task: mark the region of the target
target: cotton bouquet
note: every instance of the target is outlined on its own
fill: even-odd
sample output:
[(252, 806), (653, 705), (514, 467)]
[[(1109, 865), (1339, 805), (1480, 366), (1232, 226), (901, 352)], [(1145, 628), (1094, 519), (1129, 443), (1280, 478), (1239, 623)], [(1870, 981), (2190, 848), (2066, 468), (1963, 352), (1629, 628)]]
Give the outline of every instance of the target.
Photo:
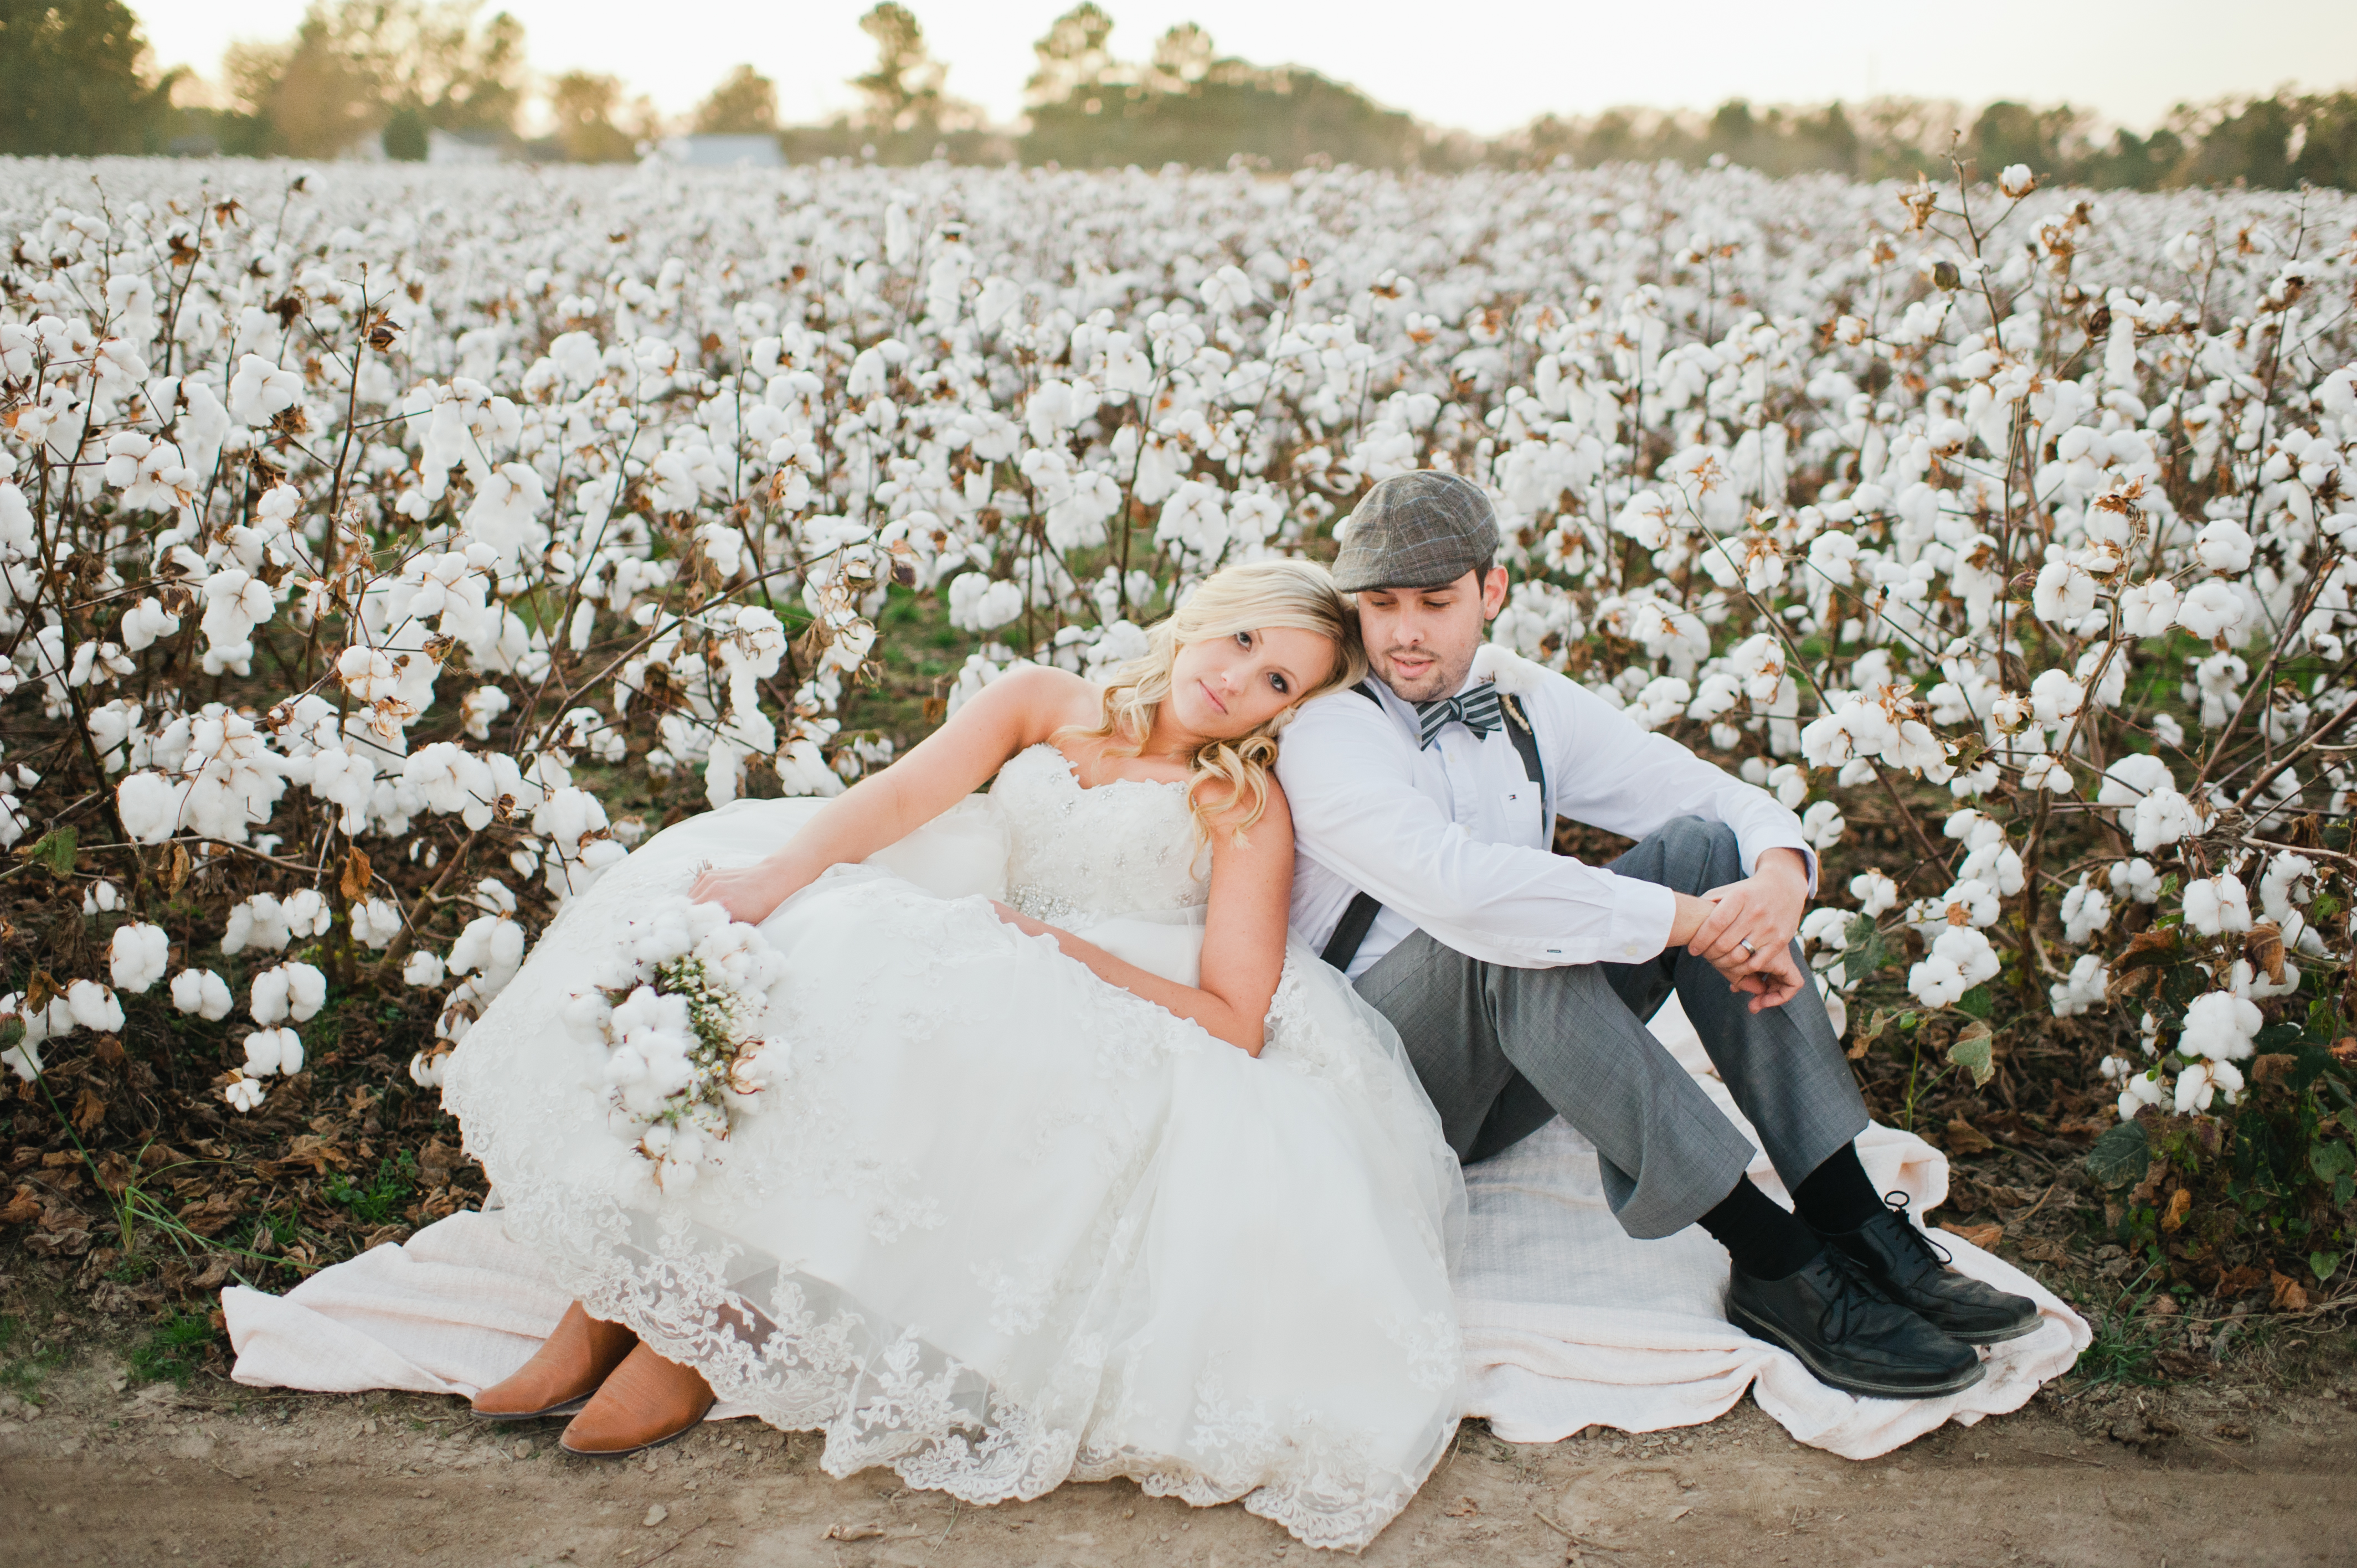
[(577, 1035), (608, 1048), (600, 1080), (610, 1099), (609, 1126), (632, 1145), (621, 1170), (625, 1187), (684, 1192), (718, 1154), (737, 1118), (754, 1111), (759, 1090), (782, 1074), (788, 1062), (784, 1043), (762, 1037), (769, 989), (783, 974), (783, 961), (753, 926), (732, 920), (722, 908), (670, 896), (625, 928), (590, 989), (574, 996), (565, 1009), (565, 1023)]

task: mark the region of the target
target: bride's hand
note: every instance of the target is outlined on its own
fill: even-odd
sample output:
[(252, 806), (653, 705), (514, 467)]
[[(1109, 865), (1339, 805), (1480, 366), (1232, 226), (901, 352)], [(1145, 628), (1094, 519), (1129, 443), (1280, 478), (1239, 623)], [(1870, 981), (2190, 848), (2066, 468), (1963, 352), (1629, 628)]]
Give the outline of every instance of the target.
[(757, 925), (764, 919), (783, 901), (774, 885), (759, 865), (726, 869), (706, 867), (698, 875), (688, 894), (693, 902), (716, 903), (726, 908), (733, 919)]

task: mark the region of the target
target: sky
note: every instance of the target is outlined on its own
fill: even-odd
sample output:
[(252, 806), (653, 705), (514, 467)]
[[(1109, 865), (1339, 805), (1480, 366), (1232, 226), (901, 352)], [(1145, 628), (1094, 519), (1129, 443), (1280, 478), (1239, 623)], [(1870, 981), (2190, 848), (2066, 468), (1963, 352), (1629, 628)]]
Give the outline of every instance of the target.
[[(2077, 0), (1984, 0), (1969, 7), (1858, 0), (1808, 0), (1767, 6), (1755, 0), (1686, 0), (1671, 6), (1530, 0), (1100, 0), (1116, 23), (1110, 45), (1121, 59), (1145, 59), (1163, 29), (1185, 20), (1205, 27), (1222, 52), (1258, 62), (1307, 64), (1433, 124), (1495, 135), (1546, 113), (1579, 116), (1618, 105), (1706, 109), (1733, 96), (1765, 104), (1902, 95), (1981, 103), (1999, 97), (2042, 104), (2065, 101), (2136, 128), (2156, 124), (2174, 104), (2295, 84), (2313, 89), (2357, 85), (2357, 5), (2346, 0), (2147, 0), (2129, 7)], [(616, 75), (673, 113), (686, 111), (737, 63), (747, 60), (778, 83), (783, 118), (815, 122), (857, 102), (845, 80), (872, 62), (873, 48), (856, 24), (872, 0), (487, 0), (525, 24), (533, 67), (550, 75), (576, 68)], [(949, 63), (948, 89), (1003, 123), (1018, 115), (1034, 41), (1072, 0), (909, 0), (936, 58)], [(213, 79), (228, 42), (286, 37), (302, 16), (306, 0), (132, 0), (160, 65), (187, 65)]]

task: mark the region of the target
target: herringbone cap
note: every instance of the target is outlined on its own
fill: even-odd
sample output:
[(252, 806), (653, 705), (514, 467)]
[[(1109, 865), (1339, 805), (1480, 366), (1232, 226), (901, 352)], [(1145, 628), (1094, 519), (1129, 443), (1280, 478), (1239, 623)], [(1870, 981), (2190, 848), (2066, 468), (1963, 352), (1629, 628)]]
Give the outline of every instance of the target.
[(1342, 544), (1332, 570), (1336, 589), (1347, 593), (1383, 588), (1425, 588), (1443, 585), (1490, 564), (1497, 553), (1500, 533), (1491, 502), (1480, 487), (1461, 477), (1434, 470), (1419, 470), (1383, 478), (1359, 502), (1342, 532)]

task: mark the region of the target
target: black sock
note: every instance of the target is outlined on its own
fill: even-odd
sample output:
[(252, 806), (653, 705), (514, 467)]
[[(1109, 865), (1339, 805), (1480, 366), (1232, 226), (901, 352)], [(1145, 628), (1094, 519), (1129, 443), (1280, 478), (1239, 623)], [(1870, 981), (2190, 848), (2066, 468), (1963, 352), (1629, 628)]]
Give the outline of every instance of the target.
[(1809, 1264), (1822, 1250), (1822, 1243), (1803, 1222), (1769, 1198), (1745, 1176), (1717, 1205), (1699, 1218), (1698, 1222), (1729, 1251), (1736, 1266), (1758, 1280), (1785, 1279)]
[(1801, 1183), (1794, 1194), (1797, 1213), (1820, 1235), (1855, 1230), (1885, 1212), (1885, 1202), (1865, 1172), (1853, 1145), (1845, 1145), (1824, 1162)]

